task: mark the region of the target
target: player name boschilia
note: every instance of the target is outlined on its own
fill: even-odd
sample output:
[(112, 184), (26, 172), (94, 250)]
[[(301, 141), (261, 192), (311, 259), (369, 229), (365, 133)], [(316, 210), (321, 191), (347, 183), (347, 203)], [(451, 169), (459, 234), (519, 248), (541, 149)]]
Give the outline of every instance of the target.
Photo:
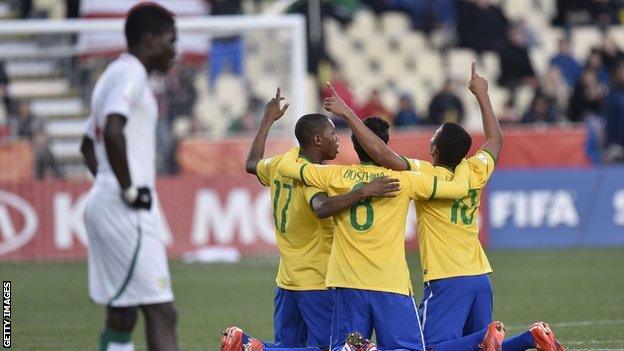
[(360, 181), (369, 182), (377, 178), (383, 177), (385, 175), (381, 172), (377, 173), (373, 173), (362, 171), (357, 171), (349, 169), (348, 169), (343, 173), (343, 178), (350, 179), (356, 181)]

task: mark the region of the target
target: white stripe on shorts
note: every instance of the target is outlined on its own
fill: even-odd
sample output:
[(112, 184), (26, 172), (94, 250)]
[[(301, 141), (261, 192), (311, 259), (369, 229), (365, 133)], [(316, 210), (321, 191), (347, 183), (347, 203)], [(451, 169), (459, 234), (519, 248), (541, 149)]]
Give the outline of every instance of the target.
[(413, 295), (411, 295), (411, 298), (414, 309), (415, 314), (416, 312), (416, 317), (420, 334), (422, 344), (423, 348), (423, 351), (426, 351), (425, 343), (424, 338), (423, 329), (421, 325), (420, 319), (418, 314), (418, 310)]

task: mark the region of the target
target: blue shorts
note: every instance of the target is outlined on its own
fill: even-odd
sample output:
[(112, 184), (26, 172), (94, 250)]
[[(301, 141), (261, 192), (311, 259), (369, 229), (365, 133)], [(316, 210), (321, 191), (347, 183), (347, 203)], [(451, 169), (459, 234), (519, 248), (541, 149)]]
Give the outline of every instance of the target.
[(464, 276), (434, 280), (425, 284), (422, 301), (419, 306), (419, 311), (426, 345), (429, 349), (441, 342), (452, 340), (474, 333), (486, 328), (492, 322), (493, 300), (493, 294), (489, 276), (485, 274), (476, 276)]
[(335, 295), (335, 306), (332, 321), (332, 331), (331, 350), (336, 351), (341, 350), (345, 344), (347, 335), (352, 332), (360, 332), (365, 338), (370, 339), (374, 328), (378, 348), (382, 350), (404, 350), (417, 351), (424, 350), (424, 343), (419, 319), (413, 297), (399, 294), (385, 292), (343, 288), (337, 288)]
[(334, 304), (334, 290), (326, 290), (295, 291), (283, 289), (278, 287), (275, 291), (274, 306), (274, 327), (275, 347), (304, 347), (308, 346), (321, 348), (325, 348), (329, 346), (331, 331), (331, 321)]

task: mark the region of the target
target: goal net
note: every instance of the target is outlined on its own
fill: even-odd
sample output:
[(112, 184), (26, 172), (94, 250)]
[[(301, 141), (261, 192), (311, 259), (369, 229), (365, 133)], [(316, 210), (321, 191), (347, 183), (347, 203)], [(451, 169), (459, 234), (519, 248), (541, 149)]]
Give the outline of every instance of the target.
[[(124, 51), (123, 19), (79, 19), (75, 20), (56, 20), (0, 21), (1, 95), (4, 99), (0, 105), (0, 260), (51, 258), (84, 258), (85, 233), (82, 218), (86, 192), (89, 187), (87, 170), (82, 163), (80, 144), (86, 118), (89, 114), (90, 97), (94, 84), (107, 65)], [(200, 152), (201, 159), (188, 161), (190, 165), (208, 165), (203, 182), (194, 185), (186, 178), (176, 183), (167, 183), (162, 193), (171, 243), (182, 246), (173, 249), (178, 253), (204, 244), (199, 233), (191, 240), (190, 235), (195, 195), (201, 187), (214, 189), (225, 200), (215, 199), (218, 206), (227, 206), (228, 190), (234, 183), (214, 183), (211, 177), (216, 171), (247, 191), (250, 203), (259, 192), (257, 184), (249, 185), (240, 159), (226, 159), (232, 154), (241, 157), (257, 129), (266, 103), (280, 86), (290, 105), (286, 114), (273, 128), (272, 135), (291, 136), (295, 120), (307, 110), (319, 108), (310, 98), (306, 68), (305, 19), (299, 15), (280, 16), (238, 16), (180, 17), (176, 18), (179, 59), (168, 75), (153, 77), (151, 82), (159, 104), (158, 141), (158, 167), (160, 174), (182, 176), (177, 163), (178, 146), (188, 139), (215, 142)], [(167, 188), (179, 188), (182, 183), (185, 198), (175, 197), (167, 198)], [(232, 216), (231, 236), (240, 232), (238, 219)], [(224, 237), (223, 230), (215, 227), (206, 229), (212, 235)], [(241, 140), (236, 147), (230, 147), (221, 141)], [(232, 209), (247, 217), (239, 204)], [(270, 219), (269, 211), (254, 212)]]

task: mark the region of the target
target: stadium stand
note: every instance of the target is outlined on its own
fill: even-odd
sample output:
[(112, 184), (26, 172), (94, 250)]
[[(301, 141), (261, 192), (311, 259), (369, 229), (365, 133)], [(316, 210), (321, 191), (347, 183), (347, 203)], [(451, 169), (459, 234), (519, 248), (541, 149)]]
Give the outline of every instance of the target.
[[(427, 124), (429, 103), (447, 79), (451, 79), (466, 112), (463, 123), (471, 130), (479, 127), (478, 109), (469, 93), (463, 87), (466, 69), (472, 60), (477, 60), (480, 69), (490, 80), (494, 109), (498, 111), (514, 110), (511, 115), (522, 116), (530, 107), (536, 91), (544, 92), (549, 105), (556, 101), (555, 116), (551, 123), (566, 124), (568, 107), (566, 96), (553, 96), (551, 83), (523, 82), (512, 91), (495, 83), (502, 71), (499, 53), (492, 51), (477, 52), (473, 49), (457, 46), (457, 34), (447, 28), (460, 14), (447, 14), (450, 22), (424, 30), (415, 25), (416, 14), (403, 5), (372, 6), (376, 13), (362, 2), (350, 22), (339, 21), (328, 13), (323, 22), (327, 55), (332, 67), (341, 67), (353, 94), (355, 105), (360, 108), (375, 89), (380, 91), (382, 104), (394, 114), (399, 109), (399, 96), (411, 95), (417, 115)], [(82, 121), (88, 113), (88, 99), (92, 82), (111, 57), (76, 61), (68, 58), (78, 44), (71, 37), (51, 38), (45, 37), (4, 37), (1, 43), (4, 49), (0, 54), (8, 80), (6, 92), (9, 103), (0, 123), (8, 124), (8, 135), (15, 137), (17, 109), (20, 103), (26, 102), (47, 136), (52, 153), (68, 174), (82, 176), (78, 147)], [(172, 89), (182, 89), (192, 96), (192, 106), (182, 119), (169, 115), (168, 128), (175, 129), (176, 138), (199, 134), (220, 138), (233, 131), (241, 131), (238, 122), (257, 111), (256, 101), (267, 100), (278, 80), (280, 63), (289, 58), (274, 55), (276, 43), (260, 36), (245, 46), (244, 70), (255, 79), (251, 81), (231, 73), (219, 74), (213, 89), (207, 81), (204, 61), (183, 64), (190, 78)], [(624, 29), (615, 21), (605, 28), (587, 24), (567, 26), (567, 31), (551, 23), (559, 14), (555, 0), (536, 1), (478, 1), (488, 8), (499, 9), (511, 27), (518, 29), (529, 46), (530, 60), (540, 82), (549, 80), (551, 60), (557, 53), (559, 39), (569, 38), (574, 59), (583, 67), (593, 51), (604, 62), (605, 37), (613, 39), (617, 58), (622, 55), (621, 49), (624, 45)], [(35, 0), (29, 15), (56, 18), (65, 17), (64, 3), (58, 0)], [(317, 109), (320, 101), (319, 91), (327, 73), (308, 76), (307, 109)], [(119, 2), (110, 2), (110, 9), (101, 3), (83, 0), (82, 16), (94, 17), (116, 11)], [(0, 6), (0, 17), (14, 18), (20, 15), (20, 9), (10, 2), (2, 2)], [(191, 0), (186, 0), (184, 5), (189, 14), (203, 15), (201, 6)], [(251, 6), (252, 1), (243, 1), (246, 14), (256, 12), (259, 6)], [(453, 2), (459, 11), (473, 1)], [(170, 88), (164, 87), (165, 95), (177, 96)], [(569, 86), (566, 91), (570, 97), (575, 86)], [(602, 86), (608, 90), (608, 73)], [(254, 121), (253, 115), (247, 128), (253, 129)], [(210, 118), (216, 114), (222, 118)]]

